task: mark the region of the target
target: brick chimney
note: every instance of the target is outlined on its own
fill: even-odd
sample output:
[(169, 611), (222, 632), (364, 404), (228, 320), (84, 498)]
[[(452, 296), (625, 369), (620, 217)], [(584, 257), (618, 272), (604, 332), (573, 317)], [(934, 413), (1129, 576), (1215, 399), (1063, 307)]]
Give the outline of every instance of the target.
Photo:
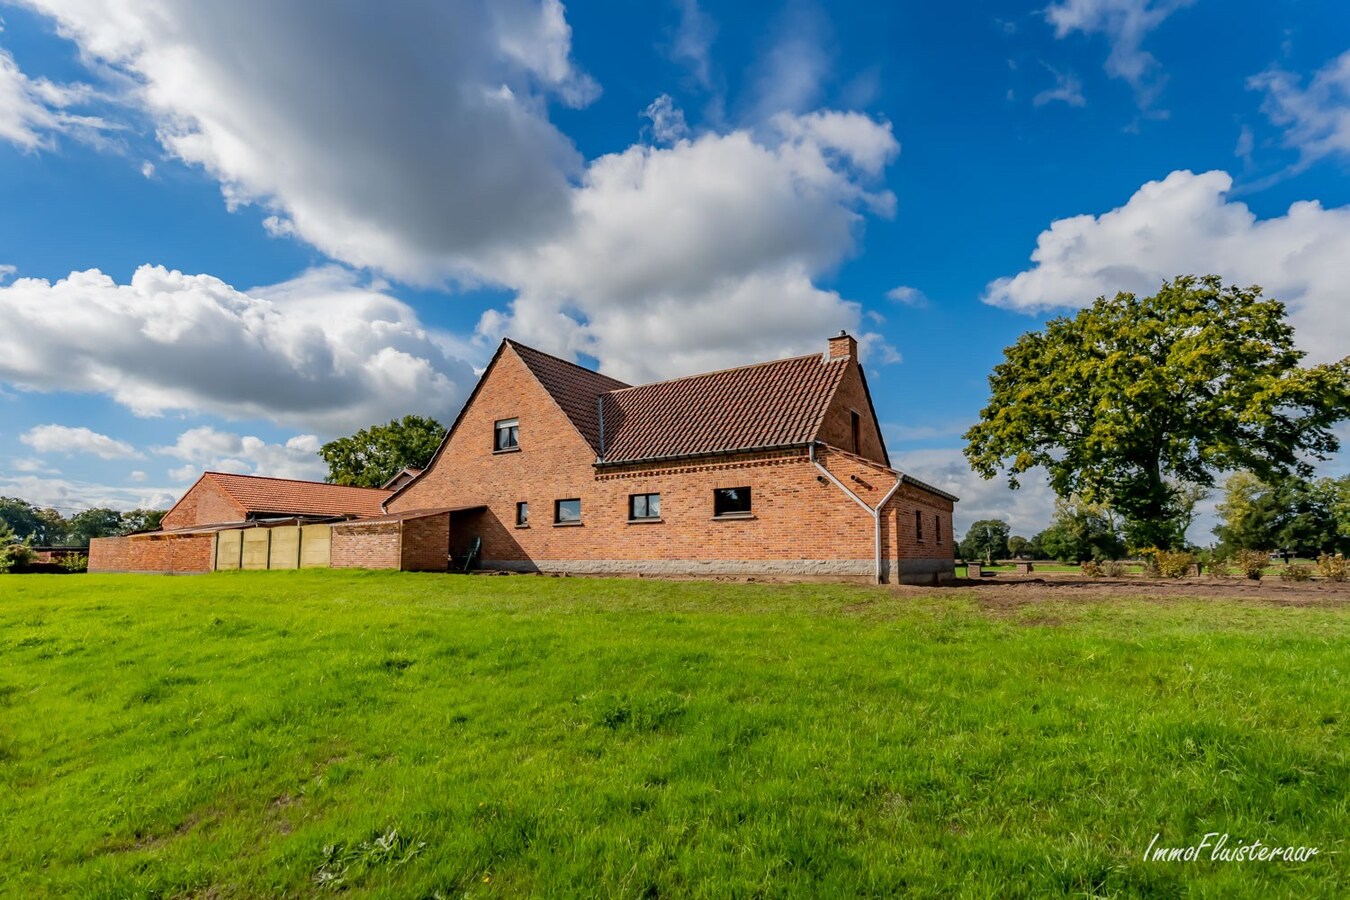
[(838, 335), (829, 339), (828, 344), (827, 361), (842, 358), (857, 358), (857, 341), (842, 329)]

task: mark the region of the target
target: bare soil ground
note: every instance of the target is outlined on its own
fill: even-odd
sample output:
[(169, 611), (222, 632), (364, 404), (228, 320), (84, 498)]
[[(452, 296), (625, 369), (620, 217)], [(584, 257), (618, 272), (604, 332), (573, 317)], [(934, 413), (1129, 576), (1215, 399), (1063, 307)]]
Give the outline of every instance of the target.
[(1020, 605), (1024, 603), (1059, 600), (1085, 602), (1120, 598), (1240, 600), (1284, 606), (1350, 606), (1350, 584), (1324, 581), (1290, 582), (1266, 579), (1254, 581), (1243, 578), (1192, 578), (1175, 580), (1132, 578), (1117, 579), (1060, 577), (1054, 578), (1000, 576), (986, 579), (961, 579), (941, 588), (914, 586), (897, 586), (891, 589), (903, 594), (931, 594), (935, 591), (958, 590), (973, 593), (981, 602), (993, 605)]

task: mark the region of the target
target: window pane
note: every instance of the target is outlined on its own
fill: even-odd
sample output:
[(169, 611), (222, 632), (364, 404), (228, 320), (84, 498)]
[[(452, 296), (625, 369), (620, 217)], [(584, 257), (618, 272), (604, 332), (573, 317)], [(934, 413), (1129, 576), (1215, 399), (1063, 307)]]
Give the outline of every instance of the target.
[(528, 524), (529, 514), (529, 507), (528, 502), (519, 502), (517, 505), (517, 525), (523, 525)]
[(581, 503), (580, 499), (557, 500), (555, 518), (557, 522), (564, 522), (579, 521), (581, 517)]
[(716, 489), (714, 499), (714, 515), (719, 516), (723, 515), (742, 514), (751, 512), (751, 489), (747, 487), (738, 487), (738, 488)]
[(518, 420), (513, 419), (509, 420), (500, 420), (495, 423), (494, 450), (505, 450), (518, 448)]
[(660, 517), (660, 494), (652, 494), (647, 496), (648, 515), (652, 517)]
[(631, 498), (631, 518), (644, 518), (649, 515), (648, 510), (647, 495), (633, 495)]

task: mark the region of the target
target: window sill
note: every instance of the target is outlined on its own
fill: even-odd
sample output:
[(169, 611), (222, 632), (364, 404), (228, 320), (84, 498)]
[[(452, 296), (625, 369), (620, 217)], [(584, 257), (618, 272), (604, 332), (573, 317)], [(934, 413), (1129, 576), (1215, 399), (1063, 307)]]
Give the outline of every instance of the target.
[(567, 521), (565, 522), (557, 522), (553, 523), (553, 527), (578, 527), (584, 524), (580, 521)]
[(715, 521), (734, 520), (752, 520), (758, 518), (752, 513), (728, 513), (730, 514), (716, 515), (712, 516), (711, 520)]
[(493, 451), (493, 455), (500, 455), (520, 452), (521, 448), (517, 446), (518, 447), (503, 449), (497, 449)]
[(659, 524), (664, 523), (664, 519), (660, 517), (643, 517), (639, 518), (631, 518), (627, 520), (627, 524), (631, 525), (644, 524)]
[(527, 524), (516, 524), (513, 528), (520, 529), (528, 529), (530, 526)]

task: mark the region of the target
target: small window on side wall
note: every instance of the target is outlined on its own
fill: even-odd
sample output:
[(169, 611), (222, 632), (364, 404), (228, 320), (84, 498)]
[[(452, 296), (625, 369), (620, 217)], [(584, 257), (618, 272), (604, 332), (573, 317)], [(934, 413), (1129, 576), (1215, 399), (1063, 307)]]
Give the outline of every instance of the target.
[(861, 416), (855, 411), (850, 411), (850, 424), (851, 450), (853, 453), (861, 455)]
[(916, 541), (922, 544), (924, 540), (922, 514), (920, 510), (915, 510)]
[(629, 516), (630, 520), (656, 519), (660, 517), (660, 493), (651, 493), (649, 494), (634, 494), (629, 496)]
[(728, 517), (747, 516), (752, 513), (751, 496), (751, 487), (723, 488), (714, 490), (714, 517)]
[(495, 424), (494, 451), (499, 452), (519, 449), (518, 438), (519, 424), (518, 419), (508, 419), (506, 420), (498, 420)]
[(571, 499), (555, 500), (555, 524), (562, 524), (579, 523), (581, 519), (581, 501), (578, 497)]
[(529, 506), (528, 502), (523, 501), (516, 504), (516, 525), (521, 527), (528, 526), (529, 522)]
[(942, 545), (942, 521), (941, 516), (935, 514), (934, 529), (935, 537), (934, 535), (935, 544)]

